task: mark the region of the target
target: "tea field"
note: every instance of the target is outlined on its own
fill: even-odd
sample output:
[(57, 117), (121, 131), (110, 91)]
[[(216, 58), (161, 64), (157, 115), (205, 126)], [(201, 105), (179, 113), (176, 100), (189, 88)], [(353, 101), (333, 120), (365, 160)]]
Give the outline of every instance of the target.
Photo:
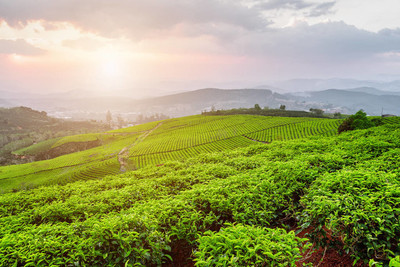
[[(302, 266), (319, 264), (307, 261), (314, 250), (338, 250), (358, 266), (398, 266), (400, 253), (400, 126), (395, 124), (348, 132), (331, 136), (324, 135), (265, 144), (258, 142), (243, 147), (204, 154), (178, 161), (165, 161), (161, 166), (151, 164), (137, 170), (98, 179), (77, 177), (76, 182), (59, 185), (57, 184), (0, 195), (0, 266)], [(231, 142), (234, 130), (224, 118), (206, 118), (202, 128), (195, 118), (186, 118), (184, 127), (179, 120), (164, 121), (143, 140), (158, 140), (155, 137), (166, 139), (165, 133), (170, 130), (181, 134), (183, 140), (176, 140), (176, 148), (190, 143), (192, 148), (209, 145), (200, 143), (208, 137), (222, 136), (217, 142)], [(256, 117), (238, 118), (235, 138), (248, 129), (253, 133), (257, 131), (257, 122), (248, 126), (243, 121), (257, 121)], [(296, 120), (293, 128), (279, 124), (279, 121), (268, 121), (272, 127), (295, 130), (298, 125), (322, 125)], [(186, 127), (194, 132), (197, 127), (204, 130), (206, 125), (211, 130), (202, 132), (196, 139), (182, 131)], [(170, 149), (169, 143), (157, 150), (167, 153)], [(105, 166), (114, 164), (112, 160), (102, 162)], [(164, 160), (178, 158), (178, 155), (159, 159)], [(260, 136), (270, 137), (260, 128)], [(91, 174), (89, 167), (80, 172)], [(301, 238), (299, 232), (306, 231), (308, 234)], [(303, 133), (318, 132), (318, 130), (304, 130)], [(129, 149), (129, 155), (134, 156), (134, 150)], [(55, 176), (60, 169), (53, 169)]]
[(148, 166), (155, 166), (160, 165), (167, 161), (183, 159), (205, 153), (229, 150), (252, 145), (256, 143), (262, 143), (302, 138), (316, 135), (321, 136), (328, 136), (335, 135), (340, 121), (332, 119), (272, 117), (265, 116), (247, 115), (217, 116), (204, 116), (198, 115), (181, 118), (165, 120), (107, 132), (69, 136), (40, 143), (16, 152), (20, 156), (29, 155), (74, 144), (97, 141), (101, 144), (96, 147), (82, 151), (60, 156), (52, 159), (25, 164), (0, 167), (0, 193), (29, 189), (42, 185), (63, 184), (80, 180), (98, 179), (105, 176), (138, 169)]

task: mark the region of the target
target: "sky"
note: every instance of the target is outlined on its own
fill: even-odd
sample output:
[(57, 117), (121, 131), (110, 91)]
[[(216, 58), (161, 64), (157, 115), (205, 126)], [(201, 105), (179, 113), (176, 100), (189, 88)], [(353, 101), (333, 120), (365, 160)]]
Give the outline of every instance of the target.
[(264, 84), (268, 81), (301, 78), (319, 78), (324, 79), (336, 77), (357, 79), (378, 80), (400, 79), (400, 20), (398, 16), (400, 1), (396, 0), (239, 0), (38, 0), (0, 0), (0, 91), (27, 92), (45, 94), (79, 90), (115, 94), (128, 94), (139, 97), (157, 94), (208, 87), (239, 88)]

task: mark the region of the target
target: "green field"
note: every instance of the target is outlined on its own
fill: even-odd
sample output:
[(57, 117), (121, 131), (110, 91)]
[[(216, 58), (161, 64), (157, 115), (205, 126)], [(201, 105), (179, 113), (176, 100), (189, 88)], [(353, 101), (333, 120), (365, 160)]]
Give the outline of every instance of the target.
[(336, 134), (336, 129), (341, 120), (310, 118), (293, 118), (246, 115), (218, 116), (204, 116), (199, 115), (154, 122), (104, 133), (76, 135), (48, 141), (34, 145), (18, 152), (20, 154), (30, 154), (72, 143), (100, 140), (102, 145), (91, 149), (61, 156), (53, 159), (20, 165), (0, 167), (0, 192), (33, 188), (40, 185), (63, 184), (76, 181), (100, 178), (104, 176), (141, 168), (148, 166), (154, 166), (162, 164), (166, 161), (183, 159), (200, 154), (227, 150), (252, 145), (259, 142), (272, 142), (278, 140), (288, 140), (316, 135), (328, 136)]
[[(335, 135), (329, 128), (335, 121), (268, 118), (253, 116), (217, 117), (206, 118), (198, 116), (163, 121), (142, 132), (134, 131), (130, 142), (120, 136), (106, 148), (100, 147), (92, 150), (109, 153), (115, 148), (128, 147), (125, 151), (128, 159), (133, 161), (143, 157), (143, 168), (122, 174), (93, 179), (103, 175), (100, 170), (111, 169), (116, 155), (93, 165), (77, 165), (81, 170), (74, 175), (82, 174), (75, 182), (62, 185), (54, 184), (35, 189), (0, 195), (0, 266), (160, 266), (168, 263), (176, 266), (187, 262), (201, 266), (293, 266), (306, 262), (304, 256), (321, 247), (323, 251), (334, 249), (341, 251), (343, 257), (350, 257), (350, 262), (393, 265), (398, 264), (395, 256), (400, 255), (400, 178), (400, 127), (397, 123)], [(78, 162), (90, 154), (85, 151), (53, 159), (61, 166), (63, 161)], [(179, 161), (168, 161), (196, 153), (208, 145), (211, 152)], [(61, 167), (48, 172), (57, 177), (57, 172), (68, 171)], [(309, 233), (305, 240), (297, 235), (303, 230)], [(317, 135), (306, 139), (287, 140), (308, 135)], [(144, 142), (158, 144), (144, 149)], [(175, 133), (178, 137), (168, 139), (168, 133)], [(269, 145), (248, 138), (259, 138)], [(36, 162), (43, 170), (45, 162)], [(220, 144), (214, 151), (210, 144)], [(153, 154), (145, 158), (145, 151)], [(93, 158), (104, 159), (94, 154)], [(239, 139), (250, 143), (240, 143)], [(200, 129), (200, 134), (193, 136)]]

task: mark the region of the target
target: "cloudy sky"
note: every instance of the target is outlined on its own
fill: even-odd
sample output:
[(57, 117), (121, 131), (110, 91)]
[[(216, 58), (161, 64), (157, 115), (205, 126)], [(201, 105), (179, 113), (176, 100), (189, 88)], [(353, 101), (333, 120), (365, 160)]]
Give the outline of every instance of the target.
[(363, 0), (157, 0), (0, 0), (0, 91), (25, 91), (42, 93), (57, 92), (82, 89), (103, 92), (129, 92), (138, 96), (151, 95), (152, 93), (206, 87), (239, 87), (263, 84), (270, 80), (281, 80), (295, 78), (328, 78), (337, 77), (361, 79), (400, 79), (400, 20), (398, 16), (400, 0), (367, 1)]

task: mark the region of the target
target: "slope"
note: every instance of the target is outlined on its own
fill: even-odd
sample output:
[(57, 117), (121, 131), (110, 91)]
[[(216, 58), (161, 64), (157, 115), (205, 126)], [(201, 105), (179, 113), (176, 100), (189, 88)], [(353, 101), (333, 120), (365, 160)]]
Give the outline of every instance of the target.
[[(297, 118), (259, 116), (246, 115), (224, 116), (204, 116), (198, 115), (146, 124), (100, 134), (81, 135), (62, 138), (52, 145), (52, 149), (79, 141), (100, 140), (102, 144), (90, 149), (62, 156), (52, 159), (21, 165), (0, 167), (0, 188), (4, 191), (26, 189), (45, 184), (65, 183), (102, 177), (109, 174), (115, 174), (121, 171), (133, 170), (150, 165), (159, 165), (166, 161), (188, 158), (202, 153), (219, 151), (252, 145), (257, 142), (271, 142), (275, 140), (285, 140), (316, 135), (334, 135), (340, 121), (331, 119)], [(315, 129), (310, 132), (309, 127)]]
[[(307, 260), (304, 255), (313, 253), (313, 247), (321, 246), (323, 250), (338, 250), (358, 260), (358, 264), (377, 261), (388, 264), (390, 258), (400, 254), (399, 240), (400, 232), (400, 201), (398, 172), (399, 168), (400, 125), (389, 125), (327, 137), (315, 137), (268, 144), (259, 144), (235, 150), (205, 154), (179, 162), (170, 162), (158, 167), (149, 167), (123, 174), (90, 181), (80, 181), (63, 186), (57, 185), (0, 195), (0, 265), (79, 265), (102, 266), (107, 265), (160, 266), (167, 263), (176, 266), (190, 261), (192, 256), (199, 266), (265, 266), (294, 266)], [(303, 244), (306, 240), (297, 238), (292, 230), (307, 230), (312, 246)], [(184, 258), (176, 252), (186, 247)], [(155, 132), (168, 126), (163, 124)]]

